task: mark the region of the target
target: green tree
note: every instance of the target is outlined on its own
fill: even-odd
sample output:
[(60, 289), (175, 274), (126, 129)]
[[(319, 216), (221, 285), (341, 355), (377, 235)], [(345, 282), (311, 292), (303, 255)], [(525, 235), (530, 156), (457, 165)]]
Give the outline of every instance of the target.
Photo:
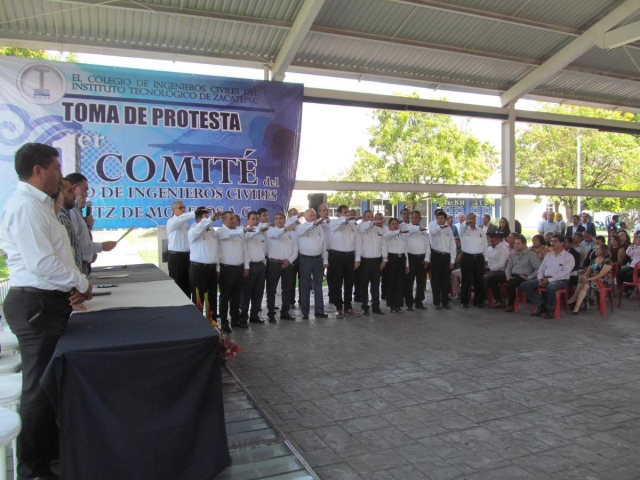
[[(602, 132), (590, 129), (583, 129), (536, 124), (519, 133), (516, 140), (516, 181), (518, 185), (534, 187), (538, 186), (556, 188), (577, 188), (577, 148), (579, 136), (581, 145), (581, 188), (588, 189), (637, 190), (640, 185), (636, 166), (640, 160), (640, 145), (637, 138), (631, 135)], [(628, 113), (568, 105), (552, 106), (545, 105), (541, 110), (553, 113), (625, 121), (636, 121), (635, 115)], [(634, 199), (628, 200), (612, 198), (582, 197), (584, 209), (620, 211), (624, 208), (640, 209), (640, 203)], [(557, 206), (564, 204), (567, 219), (576, 212), (578, 198), (568, 195), (549, 197)]]
[[(443, 195), (429, 192), (429, 185), (440, 184), (481, 184), (493, 173), (498, 164), (497, 153), (489, 143), (481, 141), (470, 133), (466, 124), (454, 121), (450, 116), (433, 114), (386, 110), (375, 110), (373, 114), (375, 122), (369, 130), (371, 137), (368, 148), (358, 147), (354, 164), (332, 179), (340, 181), (393, 183), (414, 183), (424, 185), (424, 193), (390, 193), (389, 198), (393, 203), (402, 202), (413, 209), (422, 200), (428, 199), (443, 201)], [(372, 200), (380, 198), (381, 192), (340, 192), (330, 197), (332, 203), (352, 204), (357, 200)]]
[(74, 63), (78, 61), (77, 56), (73, 53), (60, 53), (62, 54), (52, 53), (47, 52), (49, 51), (24, 48), (12, 47), (0, 47), (0, 55), (5, 56), (12, 56), (36, 59), (44, 60), (63, 61), (72, 62)]

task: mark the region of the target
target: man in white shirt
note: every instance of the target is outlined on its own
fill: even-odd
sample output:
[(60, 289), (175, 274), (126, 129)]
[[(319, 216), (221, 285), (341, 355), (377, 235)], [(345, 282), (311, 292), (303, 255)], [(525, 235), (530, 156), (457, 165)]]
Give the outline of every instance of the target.
[[(218, 242), (220, 266), (220, 272), (218, 277), (220, 289), (219, 308), (219, 313), (223, 331), (231, 333), (231, 327), (248, 328), (246, 322), (240, 322), (240, 306), (243, 278), (249, 275), (249, 258), (246, 245), (244, 241), (244, 230), (238, 226), (236, 216), (231, 211), (227, 211), (222, 214), (223, 225), (215, 232)], [(229, 326), (228, 313), (231, 317), (231, 326)]]
[(447, 215), (445, 211), (440, 209), (436, 213), (436, 219), (429, 224), (429, 234), (431, 247), (429, 260), (431, 264), (431, 281), (434, 305), (438, 311), (442, 308), (451, 309), (449, 302), (449, 295), (451, 275), (456, 257), (456, 246), (452, 229), (446, 221)]
[[(539, 316), (546, 311), (545, 318), (551, 318), (555, 309), (556, 299), (556, 291), (567, 288), (568, 281), (575, 265), (574, 257), (568, 252), (564, 250), (564, 238), (560, 235), (555, 235), (550, 242), (553, 249), (553, 251), (546, 255), (537, 272), (537, 278), (523, 282), (520, 287), (530, 302), (536, 306), (536, 311), (531, 314), (533, 316)], [(542, 295), (536, 291), (541, 287), (546, 288), (546, 302)]]
[(380, 308), (380, 293), (379, 291), (381, 274), (386, 266), (388, 259), (386, 241), (382, 238), (383, 232), (384, 220), (381, 213), (375, 221), (371, 210), (366, 210), (363, 214), (362, 222), (358, 225), (357, 229), (361, 239), (361, 244), (360, 257), (355, 259), (360, 262), (360, 272), (360, 289), (363, 313), (369, 316), (369, 283), (371, 286), (371, 305), (373, 313), (384, 315), (385, 313)]
[[(296, 286), (299, 282), (299, 267), (298, 258), (292, 263), (293, 269), (293, 279), (291, 283), (290, 302), (291, 302), (290, 307), (291, 309), (295, 308), (296, 298)], [(300, 224), (300, 218), (302, 218), (303, 214), (300, 214), (296, 208), (290, 208), (287, 213), (287, 219), (285, 223), (285, 227), (292, 225), (296, 226)]]
[(259, 324), (266, 323), (258, 317), (264, 295), (266, 275), (266, 242), (265, 233), (269, 228), (266, 223), (261, 229), (259, 225), (259, 214), (255, 211), (250, 211), (247, 215), (247, 228), (245, 228), (244, 237), (249, 258), (249, 275), (244, 277), (241, 296), (241, 314), (243, 325), (247, 322)]
[[(408, 311), (413, 311), (414, 307), (420, 309), (425, 309), (423, 302), (425, 297), (424, 293), (426, 286), (426, 274), (425, 270), (429, 264), (431, 253), (429, 238), (426, 228), (420, 225), (421, 219), (421, 213), (416, 210), (410, 213), (410, 224), (403, 225), (401, 229), (406, 230), (405, 239), (407, 242), (407, 249), (409, 264), (409, 272), (405, 277), (404, 296), (405, 304)], [(415, 296), (414, 293), (414, 283), (415, 285)]]
[(193, 303), (197, 306), (204, 307), (206, 298), (208, 302), (208, 318), (217, 319), (217, 273), (219, 266), (218, 246), (215, 232), (211, 223), (220, 217), (222, 213), (218, 212), (211, 216), (212, 208), (200, 207), (194, 211), (195, 222), (189, 230), (188, 235), (190, 250), (190, 273)]
[(484, 288), (487, 292), (491, 289), (494, 301), (494, 308), (506, 308), (501, 291), (501, 285), (506, 282), (505, 268), (510, 255), (509, 250), (505, 245), (500, 235), (494, 233), (490, 235), (490, 245), (487, 257), (487, 267), (489, 271), (483, 277)]
[[(348, 215), (348, 206), (340, 205), (337, 212), (338, 218), (330, 223), (331, 233), (332, 256), (329, 261), (333, 284), (333, 289), (335, 297), (335, 305), (337, 309), (337, 317), (344, 317), (345, 314), (351, 316), (361, 315), (352, 308), (352, 295), (354, 279), (354, 270), (360, 266), (356, 259), (360, 249), (360, 238), (356, 230), (356, 217)], [(343, 285), (344, 287), (344, 300), (343, 297)]]
[(309, 208), (304, 213), (305, 223), (296, 226), (295, 231), (298, 243), (298, 259), (300, 283), (300, 306), (303, 319), (308, 319), (310, 310), (310, 298), (311, 288), (314, 292), (314, 314), (316, 318), (327, 318), (324, 308), (323, 292), (322, 287), (324, 269), (327, 265), (328, 257), (325, 246), (324, 232), (321, 225), (324, 219), (316, 219), (315, 209)]
[[(389, 227), (385, 225), (385, 218), (383, 212), (377, 212), (374, 216), (374, 222), (380, 225), (382, 235), (389, 231)], [(380, 276), (380, 296), (381, 300), (386, 300), (387, 282), (387, 275), (384, 274), (383, 270)], [(386, 248), (386, 242), (383, 237), (382, 241)]]
[(169, 218), (166, 225), (166, 229), (168, 238), (168, 265), (169, 275), (188, 297), (191, 291), (189, 275), (190, 261), (189, 255), (190, 251), (188, 236), (189, 227), (188, 222), (196, 217), (194, 212), (185, 212), (185, 207), (182, 201), (177, 200), (172, 203), (172, 208), (173, 216)]
[(553, 235), (560, 234), (560, 225), (555, 220), (555, 213), (551, 211), (547, 212), (546, 218), (539, 224), (539, 228), (538, 232), (540, 235), (544, 235), (547, 233), (552, 233)]
[(485, 261), (485, 251), (487, 244), (486, 236), (483, 230), (476, 225), (477, 216), (472, 212), (467, 215), (467, 219), (465, 223), (460, 225), (459, 231), (462, 251), (461, 268), (461, 297), (463, 308), (469, 308), (469, 291), (472, 284), (474, 291), (474, 295), (473, 302), (476, 307), (483, 308), (483, 281)]
[(326, 275), (328, 287), (328, 302), (333, 305), (335, 302), (334, 294), (332, 288), (332, 284), (330, 272), (331, 268), (330, 262), (332, 250), (331, 245), (331, 236), (329, 210), (328, 205), (323, 204), (318, 207), (318, 216), (324, 221), (321, 225), (324, 235), (325, 245), (328, 256), (328, 260), (326, 268)]
[(86, 206), (88, 191), (88, 181), (86, 177), (79, 173), (71, 173), (64, 178), (71, 183), (75, 198), (75, 207), (69, 211), (70, 217), (79, 242), (82, 254), (83, 267), (82, 271), (87, 276), (91, 270), (91, 264), (95, 259), (98, 253), (105, 251), (111, 251), (116, 245), (116, 241), (97, 242), (93, 242), (90, 230), (93, 227), (94, 219), (90, 212), (85, 219), (82, 215), (82, 209)]
[(54, 353), (57, 343), (65, 328), (73, 307), (91, 299), (92, 286), (76, 266), (67, 233), (54, 214), (52, 195), (56, 196), (62, 176), (57, 150), (47, 145), (28, 142), (15, 153), (15, 169), (19, 180), (17, 188), (6, 204), (0, 218), (0, 245), (7, 255), (10, 289), (3, 306), (7, 321), (13, 333), (17, 336), (22, 360), (22, 393), (19, 410), (23, 427), (17, 441), (17, 473), (20, 478), (56, 478), (50, 471), (50, 462), (59, 457), (58, 446), (58, 429), (54, 412), (50, 402), (39, 382)]
[(267, 306), (269, 322), (275, 324), (275, 296), (278, 282), (281, 281), (282, 301), (280, 318), (284, 320), (296, 320), (289, 314), (290, 306), (291, 283), (293, 279), (293, 269), (292, 264), (298, 256), (297, 240), (294, 231), (296, 225), (293, 224), (285, 227), (285, 217), (283, 212), (277, 212), (274, 216), (274, 227), (270, 227), (266, 232), (267, 240), (269, 263), (267, 271)]

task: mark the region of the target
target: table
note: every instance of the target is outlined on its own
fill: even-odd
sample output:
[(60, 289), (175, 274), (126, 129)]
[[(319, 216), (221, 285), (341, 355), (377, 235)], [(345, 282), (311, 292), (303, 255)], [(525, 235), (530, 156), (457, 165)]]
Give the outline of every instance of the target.
[[(184, 306), (137, 308), (109, 310), (72, 315), (41, 383), (57, 411), (60, 425), (61, 477), (67, 480), (165, 480), (200, 480), (211, 479), (230, 464), (225, 424), (221, 380), (221, 360), (218, 352), (219, 336), (193, 305)], [(175, 294), (183, 294), (176, 285)]]

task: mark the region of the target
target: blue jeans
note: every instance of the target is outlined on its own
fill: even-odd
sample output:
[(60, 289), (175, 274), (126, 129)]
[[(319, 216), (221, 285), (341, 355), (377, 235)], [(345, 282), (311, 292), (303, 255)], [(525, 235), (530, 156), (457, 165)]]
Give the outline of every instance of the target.
[(314, 292), (315, 310), (315, 314), (324, 314), (324, 307), (322, 287), (324, 268), (322, 255), (315, 257), (310, 257), (299, 255), (298, 260), (299, 267), (300, 287), (299, 301), (302, 314), (308, 316), (310, 308), (310, 295), (312, 288)]
[[(537, 278), (530, 280), (528, 280), (520, 284), (521, 291), (524, 292), (528, 300), (537, 307), (542, 307), (545, 303), (545, 301), (542, 295), (535, 290), (539, 287), (539, 282)], [(567, 280), (561, 280), (559, 281), (553, 281), (546, 285), (546, 308), (549, 312), (553, 312), (555, 310), (556, 296), (556, 292), (567, 288)]]

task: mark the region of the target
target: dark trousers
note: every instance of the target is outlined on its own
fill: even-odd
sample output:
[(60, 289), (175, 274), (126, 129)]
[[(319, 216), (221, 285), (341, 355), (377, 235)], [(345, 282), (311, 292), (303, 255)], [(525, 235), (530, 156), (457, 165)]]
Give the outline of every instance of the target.
[(556, 291), (568, 288), (567, 287), (567, 281), (563, 280), (551, 282), (546, 285), (546, 301), (542, 294), (537, 292), (539, 285), (539, 279), (534, 277), (533, 279), (523, 282), (520, 286), (521, 289), (525, 294), (530, 302), (537, 307), (540, 307), (546, 304), (548, 312), (553, 313), (555, 309), (556, 299)]
[(298, 296), (300, 291), (301, 285), (299, 282), (300, 277), (299, 268), (299, 258), (291, 264), (293, 271), (292, 278), (290, 286), (290, 301), (291, 305), (295, 304), (296, 300), (296, 287), (298, 284)]
[(512, 274), (512, 278), (507, 282), (508, 298), (508, 305), (514, 305), (515, 303), (516, 290), (522, 282), (526, 281), (521, 275), (517, 274)]
[(221, 265), (220, 270), (219, 283), (220, 287), (219, 312), (219, 317), (223, 325), (228, 325), (228, 320), (227, 315), (230, 314), (232, 326), (237, 324), (240, 318), (240, 305), (244, 266), (242, 265), (235, 266), (231, 265)]
[(403, 299), (404, 287), (406, 280), (406, 257), (404, 254), (398, 255), (399, 254), (388, 253), (388, 262), (384, 271), (387, 278), (387, 304), (392, 309), (397, 309), (403, 307)]
[(469, 289), (473, 284), (474, 292), (474, 299), (473, 303), (477, 305), (482, 303), (483, 299), (483, 281), (485, 260), (483, 254), (471, 254), (463, 253), (461, 261), (461, 296), (462, 304), (465, 305), (469, 303)]
[(192, 298), (193, 302), (197, 307), (199, 299), (203, 307), (205, 302), (205, 294), (208, 294), (209, 311), (212, 319), (217, 319), (217, 287), (218, 283), (216, 265), (214, 264), (205, 264), (192, 262), (190, 268), (190, 273), (192, 292)]
[[(424, 300), (425, 280), (424, 255), (408, 254), (409, 260), (409, 273), (405, 276), (404, 297), (406, 306), (421, 305)], [(414, 282), (416, 286), (415, 297), (413, 290)]]
[(488, 292), (490, 288), (491, 290), (494, 301), (501, 303), (504, 301), (502, 297), (501, 286), (506, 280), (506, 276), (504, 271), (490, 271), (485, 274), (483, 278), (484, 290)]
[(293, 280), (293, 265), (283, 268), (280, 262), (270, 260), (267, 269), (267, 308), (269, 317), (275, 315), (275, 298), (278, 282), (281, 282), (282, 297), (281, 314), (290, 312), (290, 303), (291, 283)]
[(328, 259), (329, 263), (326, 270), (326, 275), (328, 290), (328, 298), (330, 304), (335, 304), (335, 301), (331, 276), (331, 267), (332, 249), (327, 250), (328, 255)]
[[(620, 269), (620, 270), (618, 274), (618, 282), (619, 288), (622, 288), (622, 283), (627, 282), (631, 283), (633, 280), (633, 275), (634, 267), (629, 266), (625, 266)], [(631, 287), (627, 287), (628, 290)]]
[(361, 279), (362, 267), (360, 266), (359, 268), (354, 270), (354, 281), (353, 296), (353, 300), (357, 302), (362, 302), (362, 297), (360, 288), (361, 284)]
[(187, 296), (191, 296), (190, 277), (190, 252), (169, 252), (168, 257), (168, 265), (169, 275), (175, 282), (178, 286)]
[(450, 262), (451, 264), (450, 254), (439, 253), (432, 250), (431, 255), (431, 281), (433, 297), (433, 303), (436, 305), (441, 305), (446, 306), (449, 302), (449, 294), (451, 277)]
[(381, 274), (380, 281), (380, 289), (381, 299), (386, 299), (387, 285), (387, 276), (383, 273)]
[(256, 319), (260, 310), (264, 294), (266, 274), (266, 267), (264, 262), (251, 262), (249, 276), (244, 278), (243, 281), (241, 296), (241, 316), (244, 322), (250, 318)]
[(371, 306), (375, 309), (380, 309), (380, 281), (381, 273), (380, 268), (382, 261), (382, 257), (374, 258), (366, 258), (362, 257), (359, 270), (359, 274), (360, 286), (359, 290), (362, 302), (362, 308), (365, 309), (369, 307), (369, 286), (370, 284), (371, 296)]
[[(59, 434), (54, 411), (48, 397), (39, 384), (41, 378), (54, 353), (57, 343), (65, 328), (71, 312), (67, 294), (43, 291), (39, 293), (25, 292), (18, 288), (11, 288), (6, 298), (3, 308), (8, 323), (13, 333), (17, 336), (22, 360), (22, 394), (19, 408), (22, 424), (22, 429), (17, 441), (18, 476), (28, 478), (44, 475), (50, 472), (49, 465), (52, 460), (59, 458)], [(39, 317), (33, 318), (39, 312)]]
[(302, 315), (309, 315), (310, 307), (310, 297), (312, 288), (314, 292), (314, 309), (315, 313), (324, 314), (324, 306), (322, 285), (324, 268), (322, 255), (314, 257), (299, 255), (298, 259), (300, 284), (300, 292), (299, 301)]
[[(335, 306), (339, 310), (345, 309), (346, 310), (352, 309), (352, 295), (354, 280), (355, 252), (344, 252), (333, 250), (330, 264), (334, 293)], [(343, 297), (343, 286), (344, 288), (344, 300)]]

